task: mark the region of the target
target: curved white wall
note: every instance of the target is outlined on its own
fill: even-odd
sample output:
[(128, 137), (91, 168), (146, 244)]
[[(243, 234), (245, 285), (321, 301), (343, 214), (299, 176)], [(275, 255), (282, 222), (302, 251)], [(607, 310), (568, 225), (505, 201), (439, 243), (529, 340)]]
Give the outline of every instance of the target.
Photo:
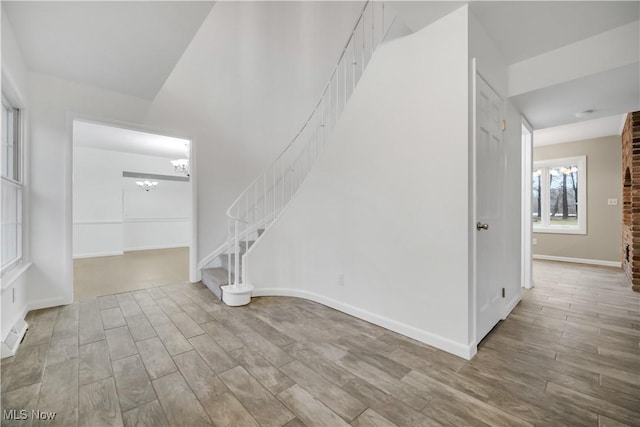
[(416, 33), (381, 46), (374, 56), (335, 130), (327, 150), (319, 159), (307, 180), (283, 214), (250, 251), (247, 260), (247, 278), (256, 288), (255, 295), (294, 295), (313, 299), (464, 357), (470, 357), (475, 348), (469, 344), (469, 281), (468, 258), (469, 249), (468, 102), (468, 9), (464, 7)]

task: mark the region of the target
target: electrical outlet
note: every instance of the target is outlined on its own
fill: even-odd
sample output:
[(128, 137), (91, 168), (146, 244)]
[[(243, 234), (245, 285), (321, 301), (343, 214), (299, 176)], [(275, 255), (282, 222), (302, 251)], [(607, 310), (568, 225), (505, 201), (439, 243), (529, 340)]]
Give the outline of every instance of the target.
[(535, 245), (537, 245), (537, 238), (533, 238), (532, 240), (532, 244)]
[(344, 274), (339, 274), (338, 277), (338, 286), (344, 286), (345, 284), (345, 279)]
[(608, 199), (608, 205), (610, 206), (614, 206), (618, 205), (618, 199), (616, 198), (612, 198)]

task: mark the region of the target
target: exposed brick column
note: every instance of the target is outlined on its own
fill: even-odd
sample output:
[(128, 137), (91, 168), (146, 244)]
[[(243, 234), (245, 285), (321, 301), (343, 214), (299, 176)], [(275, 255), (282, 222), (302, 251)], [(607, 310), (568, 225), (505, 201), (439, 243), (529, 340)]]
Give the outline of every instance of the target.
[(623, 210), (622, 239), (622, 267), (630, 281), (634, 291), (640, 291), (640, 111), (628, 113), (622, 135)]

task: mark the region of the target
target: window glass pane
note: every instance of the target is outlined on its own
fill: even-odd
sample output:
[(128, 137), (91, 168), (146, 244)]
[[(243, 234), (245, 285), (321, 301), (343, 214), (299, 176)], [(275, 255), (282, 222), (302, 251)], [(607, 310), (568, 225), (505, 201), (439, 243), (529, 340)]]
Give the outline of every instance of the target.
[(0, 155), (2, 159), (1, 166), (1, 183), (0, 196), (2, 204), (0, 214), (0, 259), (2, 268), (12, 265), (21, 259), (22, 255), (22, 186), (18, 183), (20, 179), (19, 169), (20, 159), (19, 120), (20, 113), (18, 109), (12, 107), (3, 96), (2, 101), (2, 113), (1, 150)]
[(578, 221), (577, 197), (578, 191), (578, 169), (576, 165), (555, 166), (549, 170), (550, 188), (550, 202), (549, 206), (550, 214), (549, 218), (551, 226), (569, 226), (578, 227)]
[(19, 180), (18, 167), (19, 163), (18, 136), (17, 128), (18, 126), (18, 110), (7, 105), (3, 100), (2, 108), (2, 176), (18, 181)]
[(541, 196), (541, 180), (542, 170), (538, 169), (533, 172), (532, 183), (532, 220), (534, 224), (540, 223), (542, 211), (541, 210)]
[(0, 256), (3, 267), (21, 256), (21, 211), (20, 207), (21, 203), (21, 187), (15, 185), (2, 179), (1, 193), (2, 201), (1, 224), (1, 235)]
[(8, 118), (8, 110), (4, 104), (2, 104), (2, 161), (2, 176), (8, 177), (8, 166), (10, 157), (8, 154), (8, 143), (9, 139), (7, 135), (8, 135), (8, 124), (10, 121)]

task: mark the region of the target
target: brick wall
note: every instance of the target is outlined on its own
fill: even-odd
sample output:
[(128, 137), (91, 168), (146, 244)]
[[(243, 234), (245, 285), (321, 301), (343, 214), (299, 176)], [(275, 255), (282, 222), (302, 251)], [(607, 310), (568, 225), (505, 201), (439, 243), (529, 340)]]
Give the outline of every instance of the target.
[(624, 270), (632, 285), (634, 291), (640, 291), (640, 111), (628, 113), (622, 135), (622, 159), (623, 187), (622, 264)]

